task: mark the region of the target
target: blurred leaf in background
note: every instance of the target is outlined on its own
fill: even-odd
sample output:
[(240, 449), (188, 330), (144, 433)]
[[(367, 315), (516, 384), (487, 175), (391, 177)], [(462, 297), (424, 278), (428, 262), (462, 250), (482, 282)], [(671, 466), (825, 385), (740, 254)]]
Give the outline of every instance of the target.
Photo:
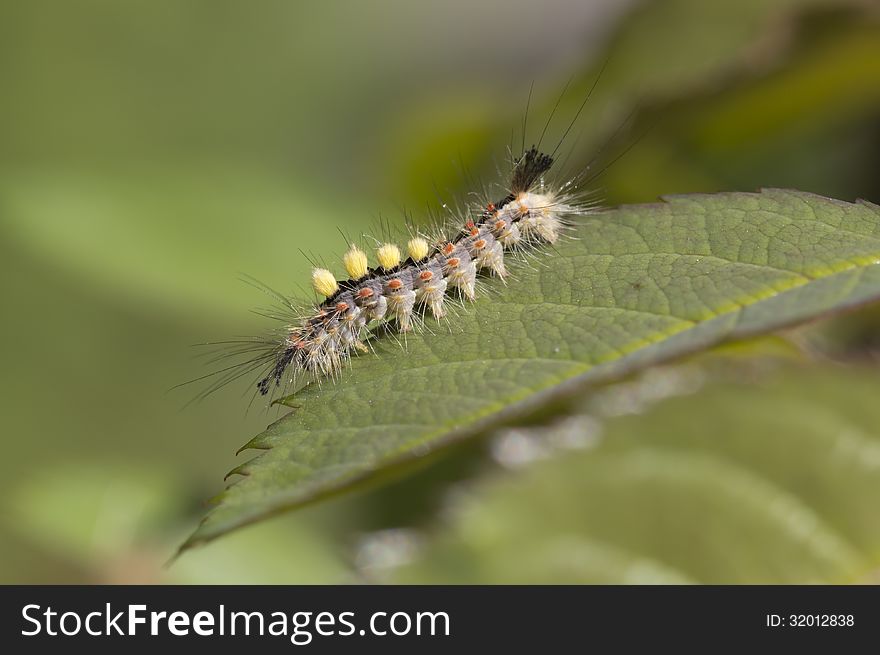
[[(304, 5), (278, 1), (119, 2), (34, 0), (0, 7), (0, 274), (3, 297), (3, 442), (0, 579), (4, 581), (343, 581), (365, 573), (357, 566), (376, 552), (414, 553), (408, 531), (430, 523), (453, 481), (483, 472), (482, 454), (465, 450), (395, 485), (277, 519), (183, 556), (168, 570), (160, 568), (220, 486), (219, 473), (235, 465), (234, 450), (277, 415), (244, 411), (243, 389), (228, 389), (213, 401), (179, 412), (187, 397), (164, 395), (164, 389), (205, 372), (186, 345), (262, 329), (264, 324), (246, 310), (265, 301), (235, 279), (240, 271), (295, 294), (309, 266), (300, 249), (332, 262), (343, 245), (338, 228), (355, 234), (369, 229), (378, 215), (400, 221), (400, 206), (419, 214), (426, 203), (468, 192), (459, 168), (491, 180), (534, 79), (533, 126), (541, 124), (569, 75), (575, 77), (559, 116), (568, 116), (607, 58), (607, 68), (583, 118), (569, 166), (583, 166), (636, 106), (637, 124), (602, 155), (603, 161), (639, 141), (598, 180), (610, 203), (651, 200), (659, 193), (754, 189), (772, 185), (877, 201), (880, 20), (875, 3), (822, 0), (709, 3), (693, 0), (417, 4), (395, 0)], [(865, 359), (873, 323), (861, 313), (810, 341), (817, 347), (830, 342), (850, 359)], [(846, 556), (820, 568), (832, 577), (857, 574)], [(850, 385), (848, 372), (836, 381), (843, 391)]]
[(868, 581), (880, 563), (880, 525), (876, 511), (880, 498), (880, 413), (874, 400), (880, 390), (877, 370), (787, 367), (770, 371), (740, 369), (741, 379), (706, 383), (709, 369), (692, 366), (656, 370), (637, 381), (595, 394), (586, 404), (589, 414), (570, 417), (549, 428), (511, 431), (498, 437), (493, 450), (501, 463), (525, 472), (494, 476), (462, 492), (416, 562), (401, 570), (395, 579), (408, 582), (555, 583), (808, 583)]

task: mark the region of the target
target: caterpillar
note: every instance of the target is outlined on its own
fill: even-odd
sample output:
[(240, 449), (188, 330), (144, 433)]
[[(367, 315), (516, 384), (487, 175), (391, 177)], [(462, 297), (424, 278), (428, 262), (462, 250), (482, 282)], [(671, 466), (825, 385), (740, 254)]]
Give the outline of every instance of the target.
[(598, 208), (591, 194), (581, 190), (598, 176), (586, 177), (589, 166), (565, 182), (554, 185), (545, 178), (555, 161), (555, 156), (595, 88), (595, 82), (556, 147), (548, 154), (539, 148), (556, 108), (551, 113), (538, 144), (512, 158), (510, 172), (499, 201), (484, 197), (451, 220), (431, 238), (413, 228), (403, 248), (390, 240), (377, 242), (373, 267), (364, 249), (351, 242), (341, 259), (347, 278), (339, 280), (328, 268), (315, 266), (311, 274), (311, 287), (321, 300), (306, 308), (255, 280), (246, 280), (281, 302), (281, 313), (265, 314), (282, 321), (283, 327), (273, 336), (210, 343), (225, 349), (212, 361), (244, 356), (248, 358), (184, 384), (213, 377), (213, 383), (192, 401), (199, 400), (240, 377), (257, 372), (254, 397), (283, 392), (304, 378), (335, 381), (356, 353), (369, 351), (368, 340), (379, 326), (386, 332), (405, 334), (424, 325), (428, 315), (439, 321), (446, 319), (448, 304), (475, 301), (480, 277), (509, 279), (508, 256), (524, 256), (556, 243), (577, 216), (595, 212)]
[(585, 211), (571, 196), (547, 186), (542, 178), (553, 164), (553, 157), (532, 147), (514, 162), (508, 192), (500, 201), (488, 203), (466, 221), (453, 237), (430, 241), (418, 234), (407, 240), (405, 260), (399, 246), (391, 242), (379, 244), (375, 253), (377, 265), (370, 268), (366, 252), (352, 244), (341, 260), (349, 278), (340, 282), (327, 268), (314, 268), (311, 277), (312, 288), (323, 300), (311, 315), (288, 327), (271, 370), (256, 383), (260, 394), (267, 395), (273, 385), (278, 388), (289, 377), (288, 370), (304, 372), (320, 379), (335, 377), (355, 351), (366, 351), (364, 337), (370, 323), (383, 321), (393, 330), (403, 333), (413, 330), (416, 312), (428, 312), (438, 321), (446, 316), (446, 302), (452, 293), (467, 301), (475, 300), (477, 276), (480, 272), (504, 279), (508, 274), (505, 253), (557, 242), (569, 216)]

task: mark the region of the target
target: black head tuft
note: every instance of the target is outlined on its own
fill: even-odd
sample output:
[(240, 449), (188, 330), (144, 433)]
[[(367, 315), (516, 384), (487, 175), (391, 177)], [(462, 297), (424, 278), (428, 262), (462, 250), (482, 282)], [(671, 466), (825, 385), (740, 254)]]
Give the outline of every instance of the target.
[(554, 161), (552, 156), (539, 152), (534, 145), (529, 150), (522, 155), (517, 161), (514, 166), (511, 184), (511, 192), (515, 195), (522, 192), (528, 191), (542, 175), (550, 169)]

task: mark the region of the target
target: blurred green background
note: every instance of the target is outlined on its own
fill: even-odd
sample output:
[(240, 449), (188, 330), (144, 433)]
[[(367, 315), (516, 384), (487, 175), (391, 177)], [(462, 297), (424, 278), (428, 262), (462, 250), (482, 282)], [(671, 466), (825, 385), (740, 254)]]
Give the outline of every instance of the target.
[[(340, 582), (395, 579), (438, 581), (754, 581), (871, 580), (880, 519), (857, 503), (878, 500), (878, 416), (859, 415), (878, 388), (878, 311), (873, 309), (715, 355), (664, 374), (696, 378), (668, 395), (710, 394), (705, 402), (683, 402), (644, 392), (616, 414), (581, 406), (596, 433), (619, 434), (622, 441), (688, 433), (680, 417), (708, 426), (728, 402), (741, 402), (753, 381), (786, 396), (789, 416), (800, 416), (798, 401), (829, 404), (828, 415), (862, 433), (864, 488), (840, 490), (855, 474), (843, 467), (809, 501), (819, 516), (846, 515), (848, 544), (814, 548), (814, 540), (773, 532), (803, 516), (783, 503), (754, 530), (766, 559), (748, 550), (734, 558), (721, 545), (743, 533), (716, 531), (713, 541), (674, 531), (658, 546), (637, 532), (572, 537), (581, 502), (565, 484), (553, 493), (560, 520), (541, 522), (520, 511), (515, 489), (550, 490), (539, 470), (569, 456), (565, 438), (501, 434), (456, 450), (406, 480), (322, 504), (240, 531), (164, 565), (238, 461), (233, 452), (276, 415), (257, 409), (246, 414), (246, 387), (224, 389), (206, 402), (181, 409), (194, 392), (165, 390), (205, 372), (189, 344), (259, 331), (266, 322), (248, 311), (266, 300), (236, 278), (241, 271), (298, 296), (309, 266), (300, 249), (332, 263), (345, 244), (338, 231), (357, 234), (444, 201), (465, 197), (471, 176), (493, 181), (534, 82), (529, 140), (534, 140), (566, 80), (573, 81), (546, 138), (556, 140), (605, 61), (598, 88), (563, 149), (570, 171), (588, 165), (603, 142), (595, 170), (614, 162), (596, 182), (607, 204), (650, 201), (663, 194), (787, 186), (848, 200), (880, 200), (880, 9), (877, 2), (833, 0), (582, 0), (416, 3), (394, 0), (364, 2), (35, 0), (2, 3), (0, 14), (0, 237), (3, 299), (3, 455), (0, 465), (0, 582)], [(753, 436), (742, 457), (759, 468), (766, 442), (781, 426), (758, 422), (731, 433)], [(504, 525), (490, 535), (471, 530), (456, 510), (465, 494), (471, 507)], [(539, 532), (542, 537), (525, 559), (511, 545)], [(691, 507), (696, 522), (729, 506)], [(817, 384), (791, 391), (805, 367)], [(828, 460), (802, 458), (804, 477)], [(618, 403), (632, 388), (600, 390)], [(621, 498), (619, 508), (639, 508), (639, 498)], [(590, 514), (587, 531), (604, 520)], [(578, 457), (593, 456), (577, 441)]]

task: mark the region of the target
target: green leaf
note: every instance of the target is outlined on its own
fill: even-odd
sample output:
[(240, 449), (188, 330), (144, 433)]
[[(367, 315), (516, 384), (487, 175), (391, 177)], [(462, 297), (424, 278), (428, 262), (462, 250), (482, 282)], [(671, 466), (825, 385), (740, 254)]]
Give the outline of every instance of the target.
[(309, 386), (285, 401), (294, 409), (245, 446), (267, 451), (234, 470), (244, 476), (219, 496), (219, 502), (186, 545), (209, 540), (234, 528), (336, 492), (400, 464), (423, 457), (436, 448), (529, 413), (592, 384), (725, 341), (772, 330), (880, 297), (880, 207), (862, 202), (851, 204), (800, 192), (769, 190), (756, 194), (736, 193), (671, 197), (663, 203), (625, 207), (581, 220), (574, 238), (538, 254), (540, 265), (521, 269), (507, 288), (489, 281), (492, 292), (464, 310), (446, 326), (407, 337), (404, 350), (389, 338), (376, 340), (377, 356), (358, 356), (340, 382)]
[(527, 433), (540, 444), (562, 443), (571, 435), (600, 434), (592, 449), (566, 453), (532, 465), (520, 474), (494, 475), (456, 506), (449, 523), (438, 527), (418, 559), (395, 574), (398, 582), (488, 583), (547, 582), (586, 583), (836, 583), (866, 581), (880, 562), (880, 523), (876, 520), (880, 497), (880, 382), (874, 370), (794, 368), (759, 379), (712, 385), (692, 395), (668, 399), (641, 415), (612, 418), (602, 424), (591, 418), (570, 418), (556, 427)]

